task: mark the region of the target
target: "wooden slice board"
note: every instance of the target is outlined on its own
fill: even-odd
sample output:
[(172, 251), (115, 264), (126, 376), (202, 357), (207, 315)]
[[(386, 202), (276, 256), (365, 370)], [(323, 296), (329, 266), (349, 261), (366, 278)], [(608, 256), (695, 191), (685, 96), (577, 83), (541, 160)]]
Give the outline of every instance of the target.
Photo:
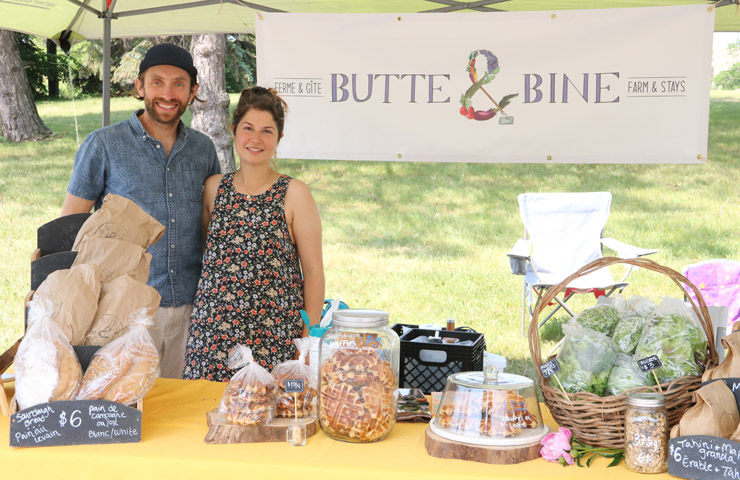
[[(293, 418), (276, 418), (266, 425), (250, 425), (246, 426), (230, 424), (226, 422), (224, 414), (215, 409), (206, 413), (209, 430), (204, 440), (205, 443), (214, 444), (249, 443), (272, 442), (287, 442), (286, 435), (287, 428)], [(317, 422), (315, 417), (299, 418), (306, 425), (306, 438), (311, 437), (317, 433)]]
[(466, 460), (492, 464), (515, 464), (539, 458), (541, 445), (539, 441), (531, 444), (514, 446), (490, 446), (466, 444), (449, 440), (442, 437), (431, 431), (428, 426), (425, 432), (425, 446), (429, 455), (437, 458)]

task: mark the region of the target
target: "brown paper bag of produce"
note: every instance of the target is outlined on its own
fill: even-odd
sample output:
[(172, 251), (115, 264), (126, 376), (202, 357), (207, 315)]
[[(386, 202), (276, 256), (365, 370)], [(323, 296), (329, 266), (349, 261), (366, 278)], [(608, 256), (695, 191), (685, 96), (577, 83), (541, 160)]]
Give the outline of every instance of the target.
[(60, 328), (72, 345), (83, 345), (88, 331), (94, 320), (101, 290), (101, 269), (95, 265), (89, 264), (81, 264), (68, 269), (58, 270), (49, 274), (34, 293), (34, 299), (40, 301), (44, 299), (50, 301), (53, 307), (51, 318)]
[(671, 430), (671, 437), (691, 435), (706, 435), (730, 438), (740, 422), (740, 417), (734, 395), (728, 386), (721, 380), (717, 380), (702, 387), (694, 392), (696, 404), (684, 413), (678, 425)]
[(102, 346), (121, 336), (128, 330), (130, 319), (133, 313), (144, 308), (148, 317), (153, 317), (158, 309), (161, 298), (159, 294), (154, 288), (127, 275), (123, 275), (103, 285), (99, 303), (93, 324), (86, 338), (86, 345)]
[(86, 220), (77, 234), (72, 250), (78, 250), (80, 242), (86, 237), (112, 238), (129, 242), (145, 248), (153, 244), (161, 237), (165, 230), (164, 226), (134, 202), (125, 197), (114, 194), (108, 194), (105, 198), (101, 207)]
[(151, 260), (151, 255), (141, 247), (132, 243), (115, 239), (91, 237), (85, 237), (80, 243), (77, 257), (72, 266), (83, 264), (93, 264), (99, 266), (102, 274), (101, 281), (108, 282), (122, 275), (128, 275), (141, 282), (147, 282)]
[(717, 367), (705, 371), (702, 377), (702, 381), (706, 382), (713, 379), (736, 377), (740, 377), (740, 332), (734, 332), (721, 339), (721, 343), (728, 352), (722, 362)]
[(734, 432), (731, 436), (730, 439), (736, 441), (740, 441), (740, 425), (738, 425), (738, 426)]

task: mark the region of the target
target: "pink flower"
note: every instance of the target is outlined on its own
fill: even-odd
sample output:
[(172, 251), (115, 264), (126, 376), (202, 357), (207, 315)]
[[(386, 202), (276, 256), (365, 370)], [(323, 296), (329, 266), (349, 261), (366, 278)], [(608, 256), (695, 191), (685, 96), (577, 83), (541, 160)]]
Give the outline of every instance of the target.
[(570, 454), (571, 446), (571, 438), (572, 434), (570, 430), (566, 428), (559, 428), (558, 432), (552, 432), (543, 437), (541, 441), (542, 447), (540, 451), (541, 456), (548, 461), (560, 463), (565, 466), (566, 464), (573, 465), (574, 461)]

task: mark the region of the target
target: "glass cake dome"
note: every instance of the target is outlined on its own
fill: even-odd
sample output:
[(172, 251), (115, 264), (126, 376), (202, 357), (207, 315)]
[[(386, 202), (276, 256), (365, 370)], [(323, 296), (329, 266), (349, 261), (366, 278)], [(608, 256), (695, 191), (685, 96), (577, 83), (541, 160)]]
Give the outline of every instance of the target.
[(519, 375), (504, 373), (499, 373), (492, 367), (484, 372), (462, 372), (451, 375), (448, 379), (436, 414), (431, 423), (431, 430), (439, 436), (455, 441), (480, 445), (525, 445), (539, 442), (549, 430), (543, 423), (533, 380)]

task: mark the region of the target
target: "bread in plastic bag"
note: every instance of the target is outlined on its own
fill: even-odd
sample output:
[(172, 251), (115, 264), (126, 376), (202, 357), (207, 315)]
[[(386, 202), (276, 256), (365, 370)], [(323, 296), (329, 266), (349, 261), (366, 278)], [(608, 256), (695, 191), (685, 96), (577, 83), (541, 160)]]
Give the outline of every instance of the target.
[(219, 406), (219, 411), (225, 415), (228, 424), (248, 425), (265, 424), (273, 420), (276, 391), (276, 382), (273, 376), (265, 369), (255, 362), (250, 348), (243, 345), (238, 345), (229, 352), (229, 368), (233, 370), (239, 369), (232, 377), (227, 386)]
[[(289, 360), (275, 366), (271, 372), (277, 383), (276, 417), (282, 417), (305, 417), (312, 414), (317, 396), (317, 380), (312, 373), (311, 367), (305, 363), (311, 347), (311, 337), (293, 339), (300, 356), (297, 360)], [(285, 380), (299, 379), (303, 380), (304, 390), (299, 393), (289, 393), (285, 391)]]
[(138, 402), (152, 387), (159, 369), (159, 354), (148, 330), (153, 322), (146, 309), (142, 308), (131, 315), (131, 325), (126, 333), (98, 350), (93, 357), (83, 379), (77, 399), (82, 400), (104, 399), (129, 405)]
[(16, 398), (19, 408), (24, 409), (42, 403), (65, 400), (74, 400), (78, 390), (82, 376), (82, 371), (78, 359), (65, 334), (52, 319), (53, 304), (47, 300), (40, 299), (29, 302), (28, 328), (15, 356)]
[[(565, 390), (572, 393), (583, 391), (593, 393), (600, 396), (604, 394), (610, 372), (616, 360), (618, 350), (613, 340), (603, 333), (584, 327), (577, 322), (572, 321), (563, 326), (564, 338), (563, 343), (557, 356), (561, 369), (557, 376)], [(555, 377), (551, 377), (551, 384), (558, 387)]]

